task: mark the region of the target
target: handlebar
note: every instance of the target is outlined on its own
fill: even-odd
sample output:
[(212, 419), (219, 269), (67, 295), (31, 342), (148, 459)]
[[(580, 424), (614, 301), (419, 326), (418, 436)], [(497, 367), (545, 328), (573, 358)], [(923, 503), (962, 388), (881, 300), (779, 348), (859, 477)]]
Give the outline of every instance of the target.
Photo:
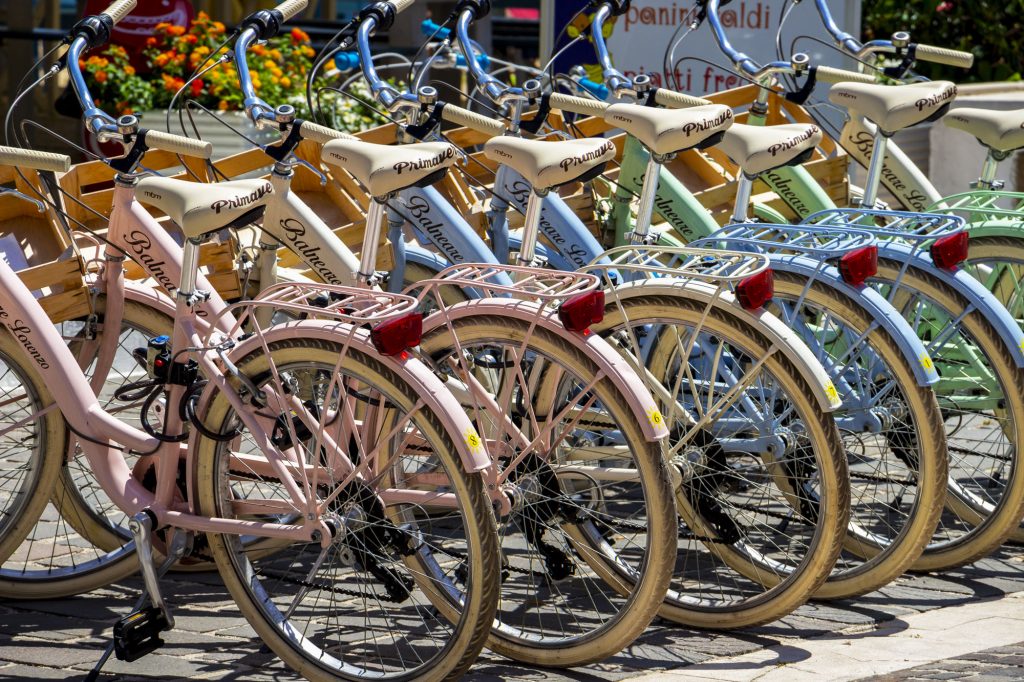
[(451, 104), (445, 104), (441, 109), (441, 118), (449, 122), (478, 131), (491, 137), (501, 136), (506, 132), (506, 128), (501, 122)]
[(63, 172), (70, 170), (71, 164), (70, 158), (65, 155), (10, 147), (0, 146), (0, 164), (33, 169), (42, 171)]
[(875, 77), (870, 74), (855, 72), (824, 66), (815, 67), (817, 80), (832, 84), (844, 82), (858, 82), (862, 83), (873, 84), (877, 82)]
[(335, 130), (331, 128), (307, 121), (302, 121), (300, 125), (300, 134), (303, 139), (311, 140), (320, 144), (325, 144), (330, 141), (335, 139), (354, 140), (358, 140), (358, 138)]
[(552, 108), (586, 116), (602, 117), (607, 109), (610, 105), (596, 100), (576, 97), (559, 93), (550, 94), (549, 103)]
[(913, 54), (916, 59), (966, 69), (971, 69), (974, 61), (974, 55), (971, 53), (943, 48), (922, 44), (912, 44)]
[[(591, 34), (597, 58), (602, 70), (602, 76), (607, 86), (607, 90), (616, 97), (631, 94), (633, 85), (632, 81), (614, 67), (604, 36), (603, 29), (604, 23), (621, 8), (621, 4), (617, 5), (610, 1), (605, 1), (598, 7), (591, 24)], [(607, 95), (602, 99), (607, 99)]]
[(973, 65), (974, 57), (972, 53), (910, 42), (910, 36), (906, 33), (894, 33), (894, 40), (875, 40), (863, 44), (847, 32), (842, 31), (834, 20), (826, 0), (815, 0), (815, 6), (826, 29), (841, 49), (860, 60), (875, 53), (884, 53), (901, 55), (905, 53), (910, 59), (930, 62), (967, 69)]
[(576, 82), (579, 86), (602, 101), (607, 100), (610, 94), (608, 87), (601, 83), (596, 82), (586, 78), (581, 78)]
[(420, 30), (426, 38), (435, 37), (445, 40), (451, 36), (451, 30), (447, 28), (442, 28), (439, 24), (429, 19), (427, 19), (420, 23)]
[(137, 0), (118, 0), (113, 3), (105, 10), (101, 14), (109, 17), (113, 25), (117, 24), (135, 8), (137, 4)]
[(460, 49), (465, 59), (468, 70), (485, 94), (493, 101), (500, 104), (512, 93), (513, 89), (503, 84), (483, 69), (472, 54), (472, 42), (468, 34), (469, 25), (477, 18), (477, 7), (472, 3), (467, 3), (457, 18), (455, 32)]
[(194, 157), (206, 160), (211, 158), (213, 150), (212, 142), (194, 139), (154, 130), (139, 130), (139, 138), (147, 147), (181, 155)]
[(654, 99), (657, 104), (667, 108), (687, 108), (712, 104), (711, 100), (692, 96), (666, 89), (659, 88), (654, 93)]

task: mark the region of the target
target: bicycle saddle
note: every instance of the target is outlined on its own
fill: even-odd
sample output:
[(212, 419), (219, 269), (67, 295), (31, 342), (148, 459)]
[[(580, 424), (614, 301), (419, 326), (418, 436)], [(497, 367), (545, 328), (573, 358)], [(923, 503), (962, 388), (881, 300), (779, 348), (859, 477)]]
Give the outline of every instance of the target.
[(340, 167), (354, 176), (373, 197), (382, 197), (409, 187), (433, 184), (460, 158), (456, 148), (449, 143), (439, 142), (392, 145), (376, 144), (353, 139), (338, 139), (329, 142), (323, 146), (321, 158), (326, 164)]
[(801, 162), (807, 158), (822, 139), (822, 132), (817, 126), (806, 124), (789, 124), (770, 126), (755, 126), (743, 124), (733, 124), (726, 132), (718, 147), (741, 168), (744, 173), (751, 177), (776, 168)]
[(697, 147), (719, 135), (733, 124), (733, 115), (730, 107), (714, 104), (682, 109), (662, 109), (633, 104), (620, 103), (609, 106), (604, 113), (604, 118), (609, 124), (622, 129), (637, 139), (655, 154), (669, 154)]
[(614, 157), (615, 147), (611, 141), (598, 138), (585, 138), (561, 141), (530, 140), (506, 136), (492, 138), (485, 143), (484, 151), (487, 158), (506, 165), (516, 171), (537, 190), (543, 191), (583, 178), (590, 173), (598, 173), (605, 163)]
[[(206, 234), (218, 231), (244, 218), (250, 213), (265, 206), (273, 192), (272, 185), (265, 179), (240, 180), (217, 183), (200, 183), (161, 177), (146, 177), (139, 182), (136, 189), (136, 198), (142, 203), (160, 209), (178, 224), (187, 238), (197, 239)], [(244, 222), (255, 220), (259, 216), (253, 215)]]
[(932, 81), (895, 86), (850, 82), (834, 85), (829, 92), (830, 101), (864, 117), (878, 126), (884, 134), (889, 135), (927, 120), (934, 120), (942, 115), (957, 96), (957, 85), (947, 81)]
[(962, 130), (974, 136), (985, 146), (998, 152), (1009, 152), (1024, 147), (1024, 111), (1005, 111), (970, 108), (959, 108), (950, 112), (943, 120), (948, 127)]

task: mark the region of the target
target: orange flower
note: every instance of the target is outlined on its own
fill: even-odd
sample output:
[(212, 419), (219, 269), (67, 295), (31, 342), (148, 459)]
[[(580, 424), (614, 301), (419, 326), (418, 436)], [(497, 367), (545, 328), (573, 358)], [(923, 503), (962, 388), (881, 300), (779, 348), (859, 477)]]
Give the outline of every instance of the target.
[(218, 104), (218, 109), (222, 111), (226, 111), (229, 107), (229, 103), (225, 100), (221, 100)]
[(158, 42), (156, 38), (151, 36), (151, 37), (147, 38), (146, 43), (147, 47), (152, 47), (156, 46), (157, 42)]
[(310, 39), (307, 33), (297, 27), (292, 29), (291, 33), (291, 37), (293, 44), (297, 44), (305, 42), (309, 42)]
[(178, 37), (183, 35), (185, 33), (186, 27), (174, 25), (176, 26), (171, 26), (167, 29), (167, 33), (172, 36)]
[(171, 24), (167, 22), (159, 22), (154, 28), (155, 31), (160, 32), (164, 32), (171, 28)]
[(126, 65), (124, 68), (126, 75), (130, 76), (134, 76), (136, 73), (136, 71), (134, 67), (130, 65)]
[(101, 84), (107, 81), (108, 77), (108, 73), (105, 71), (97, 71), (94, 75), (96, 82)]
[(183, 39), (188, 43), (193, 45), (197, 43), (198, 39), (196, 35), (189, 34), (191, 35), (186, 35)]

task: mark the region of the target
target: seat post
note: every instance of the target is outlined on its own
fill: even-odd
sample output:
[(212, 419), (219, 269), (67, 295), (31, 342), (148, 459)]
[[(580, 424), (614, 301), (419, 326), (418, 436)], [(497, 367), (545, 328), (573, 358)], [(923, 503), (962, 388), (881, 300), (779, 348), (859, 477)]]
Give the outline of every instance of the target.
[(996, 175), (998, 171), (998, 163), (1004, 160), (1009, 156), (1009, 152), (999, 152), (988, 147), (986, 158), (983, 165), (980, 177), (977, 181), (976, 186), (983, 189), (994, 190), (1002, 189), (1003, 183), (996, 179)]
[(650, 230), (659, 183), (660, 172), (664, 158), (656, 155), (648, 149), (649, 157), (646, 168), (638, 206), (638, 212), (633, 231), (629, 236), (632, 244), (639, 245), (646, 243)]
[(864, 189), (864, 193), (861, 202), (861, 207), (867, 209), (874, 209), (877, 199), (887, 150), (888, 136), (876, 125), (873, 150)]
[(370, 203), (367, 215), (359, 271), (356, 279), (365, 284), (372, 284), (376, 273), (376, 265), (377, 249), (385, 216), (385, 203), (388, 197), (374, 197)]
[(534, 264), (543, 200), (550, 190), (533, 188), (528, 200), (522, 237), (521, 247), (517, 259), (517, 263), (522, 266), (530, 266)]
[(736, 223), (744, 223), (748, 221), (748, 209), (752, 194), (753, 178), (748, 176), (741, 168), (737, 170), (738, 179), (737, 184), (737, 189), (732, 221)]
[(179, 298), (190, 299), (195, 293), (199, 264), (199, 243), (189, 238), (184, 239), (180, 285), (177, 294)]

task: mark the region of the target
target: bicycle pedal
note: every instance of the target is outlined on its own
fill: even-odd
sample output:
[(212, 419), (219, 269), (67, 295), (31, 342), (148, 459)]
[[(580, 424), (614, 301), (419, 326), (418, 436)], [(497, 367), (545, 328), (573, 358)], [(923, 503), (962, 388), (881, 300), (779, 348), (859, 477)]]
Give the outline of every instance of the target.
[(142, 610), (134, 612), (122, 618), (115, 624), (113, 633), (115, 654), (118, 660), (132, 662), (150, 653), (163, 646), (164, 642), (159, 635), (164, 631), (170, 630), (170, 626), (162, 610), (155, 607), (149, 607)]

